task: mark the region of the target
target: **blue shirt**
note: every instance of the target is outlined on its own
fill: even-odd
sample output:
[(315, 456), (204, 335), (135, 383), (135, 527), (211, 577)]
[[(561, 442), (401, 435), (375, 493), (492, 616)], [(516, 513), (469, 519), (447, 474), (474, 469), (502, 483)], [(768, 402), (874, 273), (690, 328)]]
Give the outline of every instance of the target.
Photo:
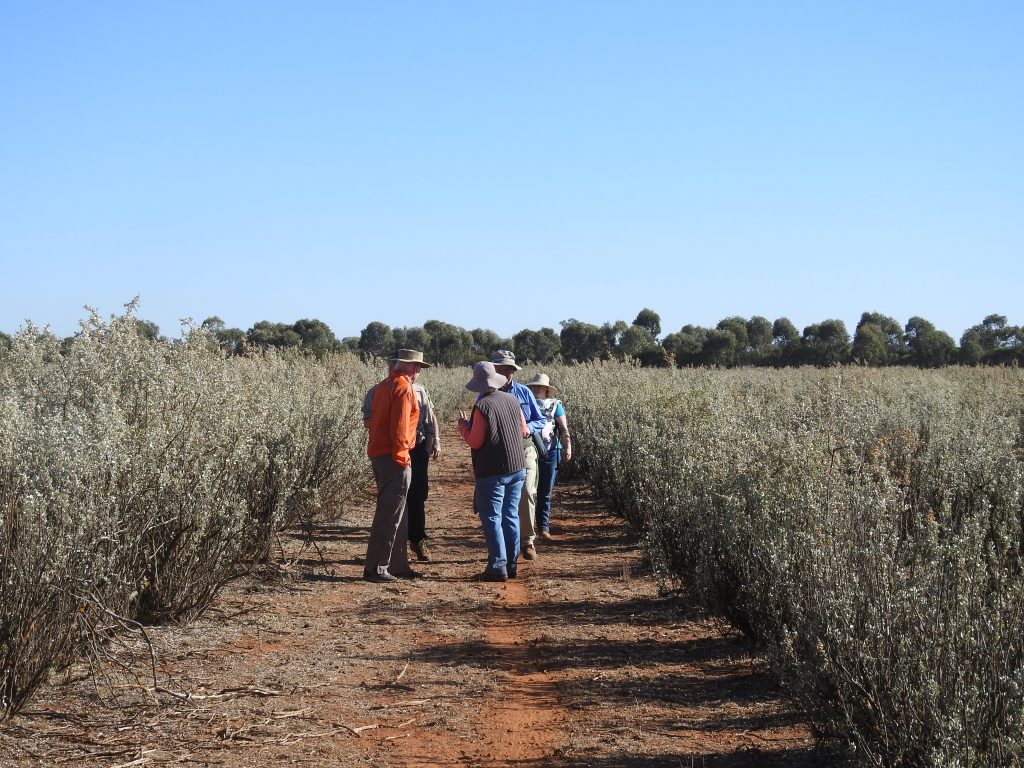
[[(547, 422), (541, 412), (535, 397), (531, 390), (525, 385), (513, 380), (509, 389), (503, 390), (513, 395), (518, 399), (531, 435), (535, 433), (539, 434)], [(478, 401), (482, 395), (478, 395)]]

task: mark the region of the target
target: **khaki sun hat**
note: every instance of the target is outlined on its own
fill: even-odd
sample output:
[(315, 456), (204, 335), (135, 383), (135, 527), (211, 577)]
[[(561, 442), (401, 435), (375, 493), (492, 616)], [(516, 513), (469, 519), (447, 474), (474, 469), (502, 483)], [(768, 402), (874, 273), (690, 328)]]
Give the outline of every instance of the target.
[(510, 350), (497, 350), (492, 353), (490, 362), (495, 366), (503, 365), (513, 367), (516, 371), (521, 370), (521, 366), (517, 365), (515, 359), (515, 355)]
[(550, 384), (549, 375), (542, 373), (537, 373), (530, 381), (526, 382), (526, 387), (542, 387), (546, 388), (549, 397), (557, 394), (558, 390)]
[(423, 352), (410, 349), (398, 349), (390, 359), (393, 362), (398, 362), (415, 363), (420, 365), (425, 368), (432, 366), (425, 362), (423, 358)]
[(505, 385), (507, 380), (506, 377), (496, 372), (494, 365), (490, 362), (486, 361), (480, 361), (474, 365), (472, 378), (466, 385), (466, 389), (478, 393), (482, 393), (489, 389), (497, 389)]

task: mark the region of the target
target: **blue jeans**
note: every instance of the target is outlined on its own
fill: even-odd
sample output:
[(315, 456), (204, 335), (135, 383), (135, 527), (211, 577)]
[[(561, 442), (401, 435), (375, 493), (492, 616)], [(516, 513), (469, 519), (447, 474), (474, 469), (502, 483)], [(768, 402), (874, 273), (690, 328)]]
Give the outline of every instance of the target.
[(509, 571), (515, 573), (519, 550), (519, 502), (525, 475), (525, 469), (511, 474), (476, 478), (474, 500), (476, 509), (480, 517), (488, 552), (487, 572), (507, 575)]
[(561, 447), (557, 442), (546, 456), (538, 460), (539, 477), (536, 501), (536, 527), (538, 531), (548, 531), (550, 524), (550, 516), (553, 488), (556, 482), (560, 460)]

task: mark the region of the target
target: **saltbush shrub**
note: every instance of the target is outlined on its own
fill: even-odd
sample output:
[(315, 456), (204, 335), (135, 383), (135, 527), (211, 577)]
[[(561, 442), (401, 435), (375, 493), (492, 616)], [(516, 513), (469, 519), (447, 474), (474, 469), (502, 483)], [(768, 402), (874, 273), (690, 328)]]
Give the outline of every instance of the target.
[(204, 610), (225, 582), (239, 572), (240, 565), (267, 558), (276, 532), (300, 516), (338, 513), (346, 500), (370, 481), (359, 406), (376, 373), (350, 355), (322, 360), (272, 353), (225, 359), (202, 332), (191, 331), (176, 343), (143, 339), (130, 312), (105, 323), (93, 314), (72, 340), (63, 342), (33, 326), (26, 327), (0, 355), (0, 720), (15, 711), (47, 676), (73, 659), (87, 639), (95, 639), (123, 620), (145, 622), (191, 619)]
[(783, 681), (823, 732), (848, 742), (857, 761), (872, 766), (1017, 766), (1024, 748), (1024, 588), (1021, 577), (1024, 507), (1024, 378), (1020, 370), (871, 370), (854, 368), (778, 371), (649, 371), (626, 365), (594, 365), (557, 370), (573, 431), (578, 468), (619, 512), (642, 529), (649, 557), (666, 585), (682, 587), (762, 644)]

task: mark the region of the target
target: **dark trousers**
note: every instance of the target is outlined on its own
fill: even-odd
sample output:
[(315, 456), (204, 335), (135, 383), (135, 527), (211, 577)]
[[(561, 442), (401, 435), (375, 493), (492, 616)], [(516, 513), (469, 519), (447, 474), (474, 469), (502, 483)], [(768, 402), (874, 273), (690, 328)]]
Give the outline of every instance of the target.
[(430, 457), (426, 449), (426, 439), (410, 451), (412, 473), (407, 498), (408, 532), (409, 541), (415, 544), (427, 538), (425, 526), (425, 502), (428, 497), (428, 469)]

